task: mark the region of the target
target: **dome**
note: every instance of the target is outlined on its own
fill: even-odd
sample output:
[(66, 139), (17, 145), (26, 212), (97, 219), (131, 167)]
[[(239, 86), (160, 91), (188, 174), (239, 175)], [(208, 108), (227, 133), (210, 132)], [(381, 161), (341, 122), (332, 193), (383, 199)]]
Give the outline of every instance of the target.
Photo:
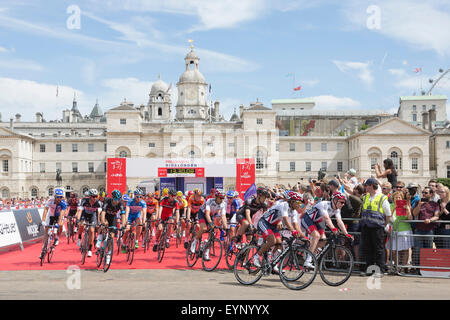
[(230, 122), (233, 122), (240, 121), (239, 116), (235, 113), (234, 112), (230, 119)]
[(192, 50), (186, 55), (185, 60), (192, 60), (190, 59), (195, 60), (193, 59), (199, 60), (199, 58), (196, 53)]
[(188, 70), (186, 71), (180, 76), (179, 81), (180, 83), (185, 82), (195, 82), (206, 83), (204, 76), (197, 70), (193, 69), (195, 70)]
[(157, 80), (152, 86), (151, 90), (150, 95), (156, 95), (160, 92), (167, 92), (168, 88), (168, 85), (164, 82), (161, 80)]

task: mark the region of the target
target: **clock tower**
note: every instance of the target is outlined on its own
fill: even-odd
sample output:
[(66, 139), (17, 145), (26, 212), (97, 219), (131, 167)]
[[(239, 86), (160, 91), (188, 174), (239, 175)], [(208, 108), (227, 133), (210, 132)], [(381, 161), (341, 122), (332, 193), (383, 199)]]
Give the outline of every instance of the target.
[(206, 120), (208, 107), (207, 100), (207, 88), (208, 86), (203, 75), (199, 72), (199, 61), (200, 59), (194, 51), (192, 44), (191, 49), (185, 58), (185, 64), (186, 68), (185, 72), (181, 75), (177, 84), (178, 92), (178, 99), (176, 107), (176, 118), (178, 121), (193, 120)]

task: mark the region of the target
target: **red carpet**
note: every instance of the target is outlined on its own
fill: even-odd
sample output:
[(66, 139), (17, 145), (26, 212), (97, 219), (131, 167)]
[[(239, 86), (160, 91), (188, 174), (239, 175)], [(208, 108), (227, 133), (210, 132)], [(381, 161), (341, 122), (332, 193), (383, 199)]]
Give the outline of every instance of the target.
[[(81, 269), (97, 269), (96, 264), (96, 255), (94, 250), (91, 258), (86, 257), (85, 265), (81, 265), (81, 253), (75, 243), (68, 244), (65, 237), (61, 235), (59, 243), (50, 264), (46, 259), (44, 263), (41, 267), (39, 257), (42, 247), (41, 242), (24, 246), (26, 250), (22, 251), (20, 249), (0, 254), (0, 271), (25, 270), (65, 270), (72, 265), (76, 265)], [(132, 265), (127, 263), (125, 254), (120, 253), (117, 256), (117, 251), (116, 242), (114, 245), (114, 254), (110, 269), (191, 269), (187, 266), (186, 257), (186, 252), (182, 243), (177, 249), (175, 239), (171, 239), (170, 247), (165, 250), (164, 258), (160, 264), (157, 260), (157, 253), (152, 251), (153, 241), (150, 249), (145, 254), (142, 248), (136, 249)], [(227, 267), (223, 255), (217, 269), (226, 269)], [(192, 269), (202, 269), (201, 257)]]

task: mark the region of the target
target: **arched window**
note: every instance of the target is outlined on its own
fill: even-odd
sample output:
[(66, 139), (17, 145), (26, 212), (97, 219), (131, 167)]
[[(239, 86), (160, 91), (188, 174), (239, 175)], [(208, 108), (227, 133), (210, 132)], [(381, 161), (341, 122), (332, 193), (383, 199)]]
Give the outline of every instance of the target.
[(54, 190), (52, 187), (48, 189), (48, 196), (53, 196), (54, 194)]
[(158, 109), (158, 116), (162, 116), (162, 109), (160, 106)]
[(195, 156), (195, 153), (192, 149), (189, 153), (189, 157), (192, 158), (196, 157)]
[(32, 188), (31, 191), (31, 197), (36, 197), (38, 196), (38, 192), (37, 188)]
[(125, 151), (121, 151), (119, 155), (120, 158), (126, 158), (127, 156), (127, 152)]
[(258, 150), (256, 154), (256, 161), (255, 168), (258, 169), (263, 169), (265, 166), (265, 162), (264, 153), (260, 150)]
[(159, 101), (163, 101), (163, 98), (161, 94), (158, 94), (157, 100)]
[(9, 193), (9, 189), (3, 189), (1, 193), (2, 197), (3, 198), (5, 199), (10, 197)]
[(402, 166), (401, 159), (396, 151), (392, 151), (390, 155), (391, 158), (394, 164), (396, 170), (401, 169), (402, 169)]
[(87, 192), (89, 189), (89, 187), (86, 187), (86, 186), (82, 188), (82, 196), (84, 196), (85, 192)]

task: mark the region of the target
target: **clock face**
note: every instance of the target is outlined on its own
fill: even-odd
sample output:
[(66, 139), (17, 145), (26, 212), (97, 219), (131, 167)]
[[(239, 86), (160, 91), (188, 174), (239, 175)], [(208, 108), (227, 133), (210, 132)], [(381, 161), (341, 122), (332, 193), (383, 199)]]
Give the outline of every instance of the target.
[(187, 99), (192, 100), (198, 99), (197, 98), (197, 91), (194, 89), (188, 89), (186, 92)]

